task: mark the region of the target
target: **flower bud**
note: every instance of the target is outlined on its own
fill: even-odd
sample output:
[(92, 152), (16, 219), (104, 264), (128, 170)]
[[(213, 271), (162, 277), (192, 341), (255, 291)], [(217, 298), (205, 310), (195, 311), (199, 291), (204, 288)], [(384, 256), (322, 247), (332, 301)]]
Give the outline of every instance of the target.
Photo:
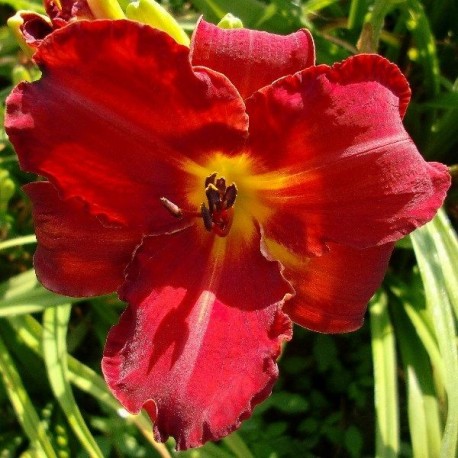
[(126, 9), (126, 14), (128, 18), (139, 22), (147, 24), (168, 34), (177, 42), (182, 45), (189, 46), (190, 41), (187, 35), (173, 16), (154, 0), (138, 0), (129, 4)]
[(125, 15), (122, 9), (117, 0), (87, 0), (90, 9), (94, 15), (98, 19), (124, 19)]
[(243, 24), (241, 20), (237, 17), (231, 14), (232, 13), (227, 13), (220, 21), (217, 25), (219, 28), (226, 29), (232, 29), (243, 28)]

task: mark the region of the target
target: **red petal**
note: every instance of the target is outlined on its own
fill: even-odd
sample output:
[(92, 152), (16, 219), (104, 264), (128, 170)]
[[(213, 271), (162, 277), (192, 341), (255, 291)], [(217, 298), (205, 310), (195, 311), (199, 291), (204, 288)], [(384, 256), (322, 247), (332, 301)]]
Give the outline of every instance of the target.
[(129, 269), (128, 279), (121, 292), (121, 297), (130, 304), (115, 327), (109, 333), (102, 366), (108, 384), (116, 396), (129, 411), (138, 412), (143, 406), (155, 422), (154, 429), (157, 440), (165, 441), (169, 435), (175, 437), (178, 450), (202, 445), (206, 441), (219, 439), (237, 428), (242, 420), (249, 416), (254, 406), (269, 395), (278, 372), (275, 361), (279, 354), (281, 342), (290, 338), (291, 324), (286, 315), (280, 311), (279, 306), (283, 298), (290, 290), (280, 273), (278, 263), (268, 261), (261, 255), (258, 242), (254, 240), (245, 246), (237, 246), (237, 240), (230, 242), (231, 234), (225, 239), (208, 235), (209, 239), (201, 244), (201, 228), (190, 228), (172, 235), (146, 238)]
[(264, 32), (245, 29), (222, 29), (201, 19), (194, 33), (191, 46), (192, 65), (200, 65), (211, 68), (226, 75), (238, 89), (242, 97), (246, 98), (258, 89), (271, 83), (278, 78), (295, 73), (314, 64), (315, 57), (313, 40), (310, 33), (304, 29), (286, 36), (282, 36)]
[(252, 150), (281, 175), (288, 177), (281, 189), (263, 193), (272, 208), (281, 208), (276, 215), (263, 225), (267, 235), (289, 246), (291, 250), (309, 254), (318, 254), (325, 249), (324, 242), (331, 241), (362, 249), (396, 240), (432, 218), (442, 203), (450, 183), (450, 177), (445, 166), (424, 161), (402, 125), (400, 114), (404, 111), (409, 92), (407, 83), (397, 67), (380, 56), (361, 54), (331, 68), (324, 66), (316, 67), (283, 79), (263, 89), (247, 100)]
[(59, 190), (63, 198), (80, 197), (90, 205), (90, 211), (113, 222), (135, 225), (155, 231), (158, 215), (165, 214), (158, 199), (164, 195), (180, 204), (185, 192), (180, 186), (185, 180), (185, 173), (179, 170), (185, 157), (193, 159), (210, 151), (230, 151), (243, 142), (246, 135), (247, 121), (243, 103), (235, 89), (225, 77), (212, 71), (193, 72), (189, 62), (189, 49), (179, 45), (166, 34), (135, 22), (125, 21), (82, 21), (69, 25), (49, 36), (34, 57), (43, 72), (43, 78), (34, 84), (20, 84), (8, 99), (6, 126), (24, 169), (46, 176)]
[(46, 182), (37, 182), (26, 185), (24, 189), (33, 202), (33, 213), (38, 241), (38, 245), (34, 258), (34, 265), (38, 277), (45, 287), (55, 292), (69, 296), (91, 296), (104, 294), (115, 291), (124, 280), (124, 269), (130, 261), (134, 250), (141, 240), (142, 234), (137, 231), (104, 227), (97, 218), (89, 214), (82, 202), (76, 199), (63, 200), (59, 199), (57, 192), (51, 184)]
[(302, 264), (286, 267), (285, 275), (295, 288), (296, 294), (291, 300), (286, 302), (284, 309), (294, 322), (306, 328), (321, 332), (332, 333), (352, 331), (359, 328), (362, 324), (368, 301), (380, 285), (385, 274), (393, 247), (392, 243), (363, 250), (359, 250), (331, 243), (329, 253), (319, 257), (315, 257)]

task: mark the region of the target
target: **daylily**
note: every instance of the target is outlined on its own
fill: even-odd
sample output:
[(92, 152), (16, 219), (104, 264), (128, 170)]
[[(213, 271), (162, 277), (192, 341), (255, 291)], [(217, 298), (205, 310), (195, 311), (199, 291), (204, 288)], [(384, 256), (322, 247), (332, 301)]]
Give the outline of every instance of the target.
[(106, 381), (117, 398), (132, 413), (144, 407), (154, 421), (155, 438), (162, 441), (173, 435), (180, 450), (228, 435), (270, 393), (278, 372), (276, 361), (283, 342), (291, 337), (291, 321), (321, 332), (347, 332), (361, 326), (367, 302), (381, 282), (395, 241), (432, 218), (443, 200), (451, 179), (444, 165), (424, 161), (401, 123), (411, 95), (407, 81), (396, 66), (378, 55), (357, 55), (333, 66), (314, 66), (314, 47), (309, 33), (303, 30), (285, 37), (242, 29), (222, 30), (201, 20), (193, 36), (190, 49), (180, 45), (163, 32), (129, 21), (85, 21), (71, 24), (45, 39), (34, 56), (44, 75), (40, 81), (18, 85), (7, 100), (6, 128), (24, 169), (47, 179), (25, 187), (33, 202), (38, 245), (34, 261), (38, 277), (48, 289), (71, 296), (93, 296), (116, 290), (128, 306), (108, 335), (102, 366)]

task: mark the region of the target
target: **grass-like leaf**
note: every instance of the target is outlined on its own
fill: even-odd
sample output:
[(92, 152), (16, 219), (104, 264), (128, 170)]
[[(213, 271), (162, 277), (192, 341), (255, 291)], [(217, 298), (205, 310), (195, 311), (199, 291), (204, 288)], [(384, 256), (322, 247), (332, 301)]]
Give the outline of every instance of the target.
[(441, 210), (434, 220), (411, 235), (414, 248), (425, 288), (426, 302), (432, 316), (439, 347), (445, 366), (445, 384), (448, 400), (446, 421), (440, 456), (444, 458), (456, 455), (458, 438), (458, 392), (456, 382), (458, 378), (458, 353), (456, 343), (456, 322), (458, 306), (458, 288), (456, 271), (457, 267), (458, 253), (456, 236), (447, 219), (445, 213)]
[(2, 376), (6, 391), (16, 413), (17, 418), (26, 434), (30, 440), (32, 448), (36, 450), (37, 456), (51, 458), (58, 458), (41, 422), (30, 398), (23, 384), (19, 374), (5, 344), (0, 335), (0, 373)]
[(363, 24), (364, 18), (367, 12), (367, 3), (362, 0), (352, 0), (349, 12), (347, 23), (347, 27), (350, 29), (355, 29), (356, 27), (360, 28)]
[(10, 239), (0, 242), (0, 250), (8, 249), (8, 248), (20, 246), (27, 244), (33, 244), (37, 242), (36, 236), (34, 234)]
[[(414, 328), (420, 340), (420, 344), (424, 347), (428, 355), (434, 370), (437, 375), (437, 378), (442, 384), (445, 379), (445, 369), (444, 362), (441, 356), (434, 327), (431, 316), (425, 308), (424, 300), (416, 299), (409, 295), (409, 285), (402, 283), (395, 285), (390, 283), (390, 289), (401, 302), (398, 306), (403, 308), (403, 309)], [(394, 306), (393, 310), (397, 309)]]
[(39, 0), (0, 0), (0, 5), (7, 5), (11, 7), (15, 10), (30, 10), (35, 11), (40, 13), (44, 13), (44, 8), (42, 2)]
[(438, 396), (434, 384), (434, 374), (422, 341), (406, 315), (401, 303), (396, 303), (392, 308), (396, 324), (396, 334), (406, 376), (408, 400), (408, 419), (414, 457), (438, 457), (440, 452), (442, 429)]
[[(126, 421), (134, 423), (139, 430), (155, 449), (159, 456), (163, 458), (172, 458), (166, 446), (155, 441), (152, 432), (151, 424), (146, 414), (132, 415), (128, 414), (109, 391), (103, 378), (90, 368), (83, 364), (71, 355), (67, 355), (68, 371), (67, 375), (70, 382), (99, 401), (99, 402), (120, 415), (126, 417)], [(43, 330), (42, 326), (31, 315), (21, 315), (8, 317), (9, 322), (16, 332), (19, 338), (32, 350), (43, 358), (43, 351), (41, 345)]]
[(52, 293), (44, 288), (37, 280), (34, 270), (32, 269), (15, 276), (0, 284), (0, 317), (30, 313), (40, 311), (46, 308), (71, 302), (77, 302), (79, 299), (70, 298)]
[(223, 443), (233, 452), (235, 456), (239, 457), (250, 458), (254, 458), (248, 447), (237, 432), (233, 432), (233, 433), (223, 439)]
[(205, 14), (206, 19), (217, 23), (226, 13), (231, 13), (243, 20), (245, 26), (247, 26), (255, 21), (263, 15), (263, 11), (267, 7), (257, 0), (246, 0), (242, 2), (234, 2), (230, 0), (192, 0), (192, 3), (201, 11)]
[(370, 304), (370, 318), (373, 362), (374, 366), (374, 381), (376, 416), (376, 457), (381, 458), (393, 458), (398, 456), (400, 448), (399, 415), (398, 404), (398, 392), (396, 374), (396, 353), (394, 333), (388, 312), (387, 297), (384, 292), (378, 292)]
[(71, 308), (70, 304), (63, 305), (46, 309), (43, 315), (43, 331), (42, 342), (43, 354), (48, 374), (48, 378), (53, 392), (58, 402), (67, 418), (69, 424), (82, 445), (91, 457), (103, 457), (102, 453), (87, 426), (76, 403), (68, 378), (67, 358), (66, 339), (67, 329)]
[(380, 35), (384, 25), (385, 18), (386, 16), (398, 1), (399, 0), (375, 0), (373, 7), (367, 17), (367, 21), (361, 33), (358, 45), (361, 52), (377, 52), (379, 43)]
[(406, 0), (406, 6), (410, 16), (408, 26), (415, 41), (418, 55), (418, 61), (422, 67), (424, 77), (423, 84), (428, 93), (431, 97), (439, 94), (440, 82), (440, 70), (435, 39), (432, 33), (428, 18), (425, 13), (422, 3), (417, 0)]
[(434, 127), (434, 130), (431, 134), (428, 144), (425, 149), (425, 157), (436, 160), (445, 160), (447, 153), (455, 154), (456, 146), (458, 143), (458, 108), (452, 108), (440, 119)]

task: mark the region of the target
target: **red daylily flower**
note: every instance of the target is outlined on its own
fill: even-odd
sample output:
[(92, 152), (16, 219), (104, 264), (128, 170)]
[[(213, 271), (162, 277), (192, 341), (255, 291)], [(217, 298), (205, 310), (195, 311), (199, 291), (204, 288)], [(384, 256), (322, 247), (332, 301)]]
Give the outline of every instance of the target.
[(314, 66), (313, 44), (306, 30), (284, 37), (245, 30), (221, 30), (202, 21), (195, 32), (190, 50), (158, 31), (130, 21), (84, 21), (70, 25), (46, 38), (34, 56), (44, 75), (38, 82), (20, 84), (8, 98), (6, 127), (23, 169), (44, 176), (48, 181), (28, 184), (26, 190), (33, 202), (38, 244), (34, 262), (38, 277), (51, 290), (74, 296), (91, 296), (116, 290), (129, 305), (108, 336), (102, 366), (109, 387), (131, 413), (145, 408), (153, 420), (158, 441), (174, 435), (180, 450), (228, 435), (268, 395), (277, 376), (276, 360), (282, 342), (291, 338), (291, 321), (281, 308), (299, 325), (325, 332), (349, 331), (360, 327), (368, 300), (381, 282), (395, 241), (432, 218), (443, 200), (451, 180), (444, 165), (424, 161), (401, 124), (410, 96), (408, 84), (397, 67), (378, 55), (358, 55), (332, 67)]

